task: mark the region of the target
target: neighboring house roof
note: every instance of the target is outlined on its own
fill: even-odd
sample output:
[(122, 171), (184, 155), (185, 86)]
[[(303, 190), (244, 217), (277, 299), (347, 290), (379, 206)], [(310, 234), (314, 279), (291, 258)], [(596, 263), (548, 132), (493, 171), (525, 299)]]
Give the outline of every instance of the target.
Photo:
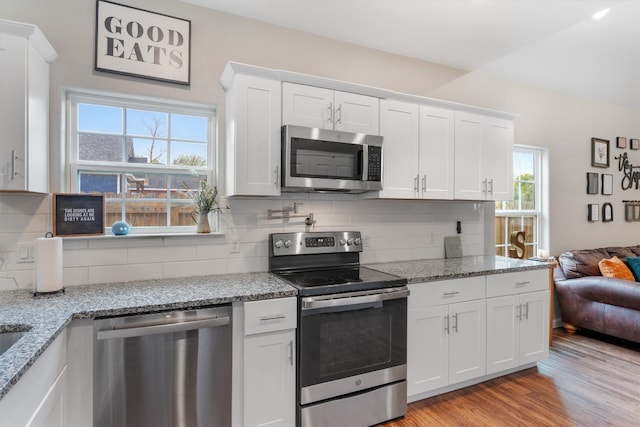
[[(79, 159), (84, 160), (112, 162), (123, 162), (122, 136), (112, 135), (86, 134), (81, 133), (79, 136)], [(145, 156), (141, 158), (136, 157), (134, 152), (133, 141), (131, 137), (126, 137), (125, 142), (125, 152), (127, 156), (126, 161), (130, 162), (147, 163)]]

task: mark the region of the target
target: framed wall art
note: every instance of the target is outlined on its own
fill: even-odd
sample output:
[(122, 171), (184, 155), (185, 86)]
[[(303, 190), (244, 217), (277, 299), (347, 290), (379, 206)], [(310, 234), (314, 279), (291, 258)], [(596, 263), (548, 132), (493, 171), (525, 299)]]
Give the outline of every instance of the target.
[(616, 140), (616, 144), (617, 148), (626, 149), (627, 147), (627, 139), (624, 137), (617, 137)]
[(104, 222), (104, 195), (78, 194), (53, 194), (53, 232), (54, 236), (102, 235), (105, 233)]
[(630, 149), (633, 150), (640, 150), (640, 139), (630, 139)]
[(613, 208), (611, 203), (604, 203), (602, 209), (602, 221), (605, 222), (612, 222), (613, 220)]
[(599, 221), (599, 205), (597, 204), (588, 204), (588, 221), (590, 222), (594, 222)]
[(95, 70), (186, 85), (190, 85), (190, 49), (191, 21), (114, 3), (106, 0), (98, 0), (96, 4), (95, 64)]
[(601, 175), (602, 179), (602, 184), (601, 186), (602, 190), (602, 195), (612, 195), (613, 193), (613, 175), (611, 174), (603, 174)]
[(587, 194), (598, 194), (598, 173), (587, 173)]
[(591, 138), (591, 165), (594, 167), (609, 168), (609, 140), (606, 140), (598, 138)]

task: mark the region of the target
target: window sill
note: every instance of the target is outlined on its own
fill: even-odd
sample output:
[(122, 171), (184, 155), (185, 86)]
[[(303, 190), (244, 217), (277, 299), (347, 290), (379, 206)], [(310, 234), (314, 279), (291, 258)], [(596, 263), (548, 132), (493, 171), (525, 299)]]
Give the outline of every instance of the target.
[(176, 232), (174, 233), (150, 233), (146, 234), (142, 233), (138, 234), (134, 233), (133, 234), (121, 235), (106, 234), (102, 235), (89, 235), (67, 236), (57, 236), (67, 239), (78, 239), (95, 240), (110, 239), (108, 240), (117, 239), (157, 238), (160, 237), (165, 238), (178, 237), (182, 238), (187, 237), (195, 237), (200, 238), (208, 236), (211, 237), (222, 237), (227, 234), (223, 232), (199, 233), (193, 232)]

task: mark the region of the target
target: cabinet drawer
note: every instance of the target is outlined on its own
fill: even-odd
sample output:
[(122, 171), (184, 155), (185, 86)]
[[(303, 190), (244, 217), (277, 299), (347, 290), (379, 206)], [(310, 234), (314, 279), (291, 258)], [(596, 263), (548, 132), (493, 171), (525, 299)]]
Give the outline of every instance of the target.
[(487, 276), (487, 297), (491, 297), (518, 294), (549, 289), (549, 272), (545, 269), (535, 270), (519, 272), (499, 274)]
[(409, 300), (409, 308), (413, 309), (472, 300), (481, 299), (485, 298), (485, 276), (465, 278), (422, 283), (409, 285), (410, 293)]
[(296, 312), (297, 308), (296, 297), (291, 298), (285, 298), (257, 301), (248, 302), (244, 304), (245, 335), (249, 335), (291, 329), (295, 329), (297, 320)]

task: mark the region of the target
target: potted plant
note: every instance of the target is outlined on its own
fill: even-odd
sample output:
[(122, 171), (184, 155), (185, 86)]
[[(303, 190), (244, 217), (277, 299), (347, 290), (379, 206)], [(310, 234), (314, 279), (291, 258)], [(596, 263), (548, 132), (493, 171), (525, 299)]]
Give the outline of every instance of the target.
[(210, 233), (211, 231), (209, 220), (209, 212), (218, 210), (216, 199), (217, 195), (217, 188), (208, 184), (206, 180), (201, 180), (199, 191), (188, 193), (194, 204), (194, 210), (191, 215), (197, 225), (196, 230), (197, 233)]

